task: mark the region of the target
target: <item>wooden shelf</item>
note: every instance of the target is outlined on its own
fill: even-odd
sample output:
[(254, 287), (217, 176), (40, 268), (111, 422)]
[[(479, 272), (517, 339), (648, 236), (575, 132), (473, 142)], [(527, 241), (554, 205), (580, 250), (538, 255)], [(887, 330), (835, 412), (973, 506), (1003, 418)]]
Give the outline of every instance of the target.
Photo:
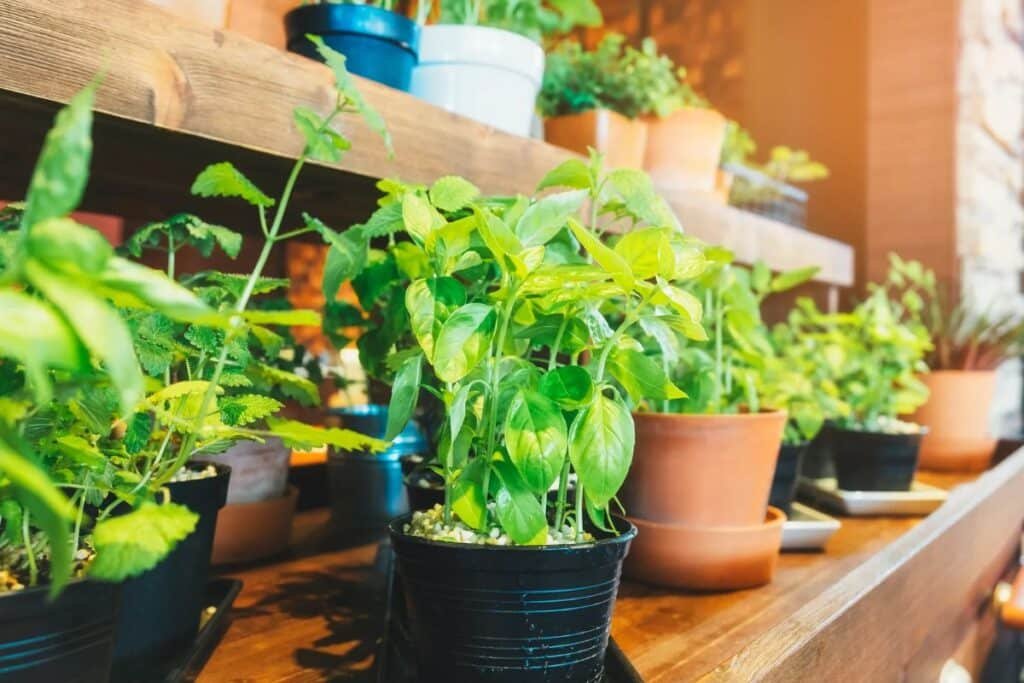
[[(278, 188), (302, 143), (292, 124), (292, 109), (299, 104), (323, 111), (331, 105), (331, 76), (326, 67), (235, 34), (190, 23), (142, 0), (91, 0), (60, 4), (47, 0), (0, 0), (0, 122), (6, 134), (0, 144), (6, 162), (0, 176), (0, 197), (21, 197), (40, 143), (54, 111), (101, 70), (106, 73), (98, 98), (93, 177), (83, 208), (126, 216), (130, 223), (156, 219), (186, 209), (234, 225), (252, 218), (232, 204), (194, 200), (185, 192), (196, 173), (208, 163), (229, 159), (267, 188)], [(443, 111), (403, 93), (360, 78), (359, 85), (369, 100), (383, 113), (394, 138), (396, 158), (389, 158), (376, 136), (352, 116), (341, 123), (354, 145), (340, 167), (312, 167), (301, 179), (295, 205), (339, 226), (363, 218), (375, 203), (374, 181), (389, 175), (424, 183), (446, 174), (465, 175), (488, 193), (529, 193), (546, 171), (572, 154), (543, 142), (515, 137)], [(729, 247), (747, 261), (762, 258), (777, 269), (806, 265), (821, 265), (820, 281), (841, 286), (852, 285), (853, 251), (848, 245), (718, 205), (706, 198), (692, 197), (672, 201), (685, 228), (707, 241)]]
[[(975, 669), (988, 650), (995, 627), (990, 604), (992, 587), (1017, 560), (1024, 509), (1024, 449), (981, 476), (922, 475), (926, 482), (951, 490), (947, 503), (927, 518), (846, 518), (824, 553), (783, 553), (774, 582), (765, 587), (729, 593), (699, 594), (658, 589), (623, 581), (614, 613), (613, 635), (646, 682), (751, 681), (936, 680), (945, 660), (959, 650), (961, 662)], [(231, 627), (198, 680), (202, 683), (229, 680), (290, 681), (355, 680), (372, 665), (383, 610), (382, 581), (375, 564), (376, 545), (333, 551), (326, 542), (328, 523), (326, 510), (301, 513), (296, 523), (292, 556), (278, 563), (229, 573), (245, 581)]]

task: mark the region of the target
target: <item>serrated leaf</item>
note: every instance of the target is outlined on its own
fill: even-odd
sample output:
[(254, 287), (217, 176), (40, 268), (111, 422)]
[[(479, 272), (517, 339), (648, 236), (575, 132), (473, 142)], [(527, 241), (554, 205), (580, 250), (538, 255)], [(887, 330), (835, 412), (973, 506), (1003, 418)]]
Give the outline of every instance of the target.
[(173, 383), (148, 396), (146, 400), (150, 405), (157, 406), (161, 406), (169, 401), (192, 395), (200, 395), (206, 392), (210, 385), (209, 381), (193, 380)]
[(78, 463), (95, 470), (104, 471), (107, 461), (106, 457), (91, 443), (79, 435), (62, 435), (55, 440), (58, 449), (62, 454)]
[(309, 380), (282, 369), (260, 363), (251, 363), (246, 369), (246, 375), (259, 386), (269, 389), (277, 388), (287, 397), (298, 401), (303, 405), (318, 405), (320, 401), (318, 385)]
[(139, 508), (121, 516), (110, 517), (97, 523), (93, 531), (92, 540), (97, 553), (88, 570), (88, 575), (93, 578), (106, 581), (119, 582), (127, 578), (138, 575), (154, 567), (175, 548), (177, 544), (194, 532), (199, 516), (183, 505), (172, 503), (157, 505), (147, 503)]
[(191, 188), (192, 194), (205, 197), (224, 197), (239, 198), (255, 206), (266, 208), (274, 205), (275, 201), (264, 193), (235, 167), (229, 162), (221, 162), (209, 166), (198, 175)]
[(403, 211), (401, 202), (393, 202), (376, 210), (362, 226), (364, 236), (369, 239), (391, 235), (404, 229)]
[(361, 452), (381, 452), (389, 446), (387, 442), (346, 429), (317, 427), (291, 420), (267, 418), (267, 429), (283, 440), (288, 447), (307, 450), (327, 446), (331, 446), (341, 450)]
[(140, 412), (133, 415), (129, 421), (123, 439), (123, 444), (126, 452), (133, 455), (141, 452), (148, 443), (151, 437), (155, 423), (153, 415), (147, 412)]
[(479, 196), (480, 190), (470, 182), (458, 176), (446, 176), (437, 180), (431, 187), (429, 193), (431, 203), (440, 210), (448, 212), (454, 212), (463, 208)]
[(272, 398), (256, 394), (244, 394), (223, 399), (219, 405), (222, 418), (225, 424), (232, 426), (245, 426), (274, 415), (282, 408), (283, 404)]
[(359, 226), (354, 226), (342, 233), (335, 232), (319, 221), (306, 215), (307, 224), (313, 225), (330, 246), (325, 263), (322, 284), (322, 289), (329, 302), (336, 299), (337, 292), (343, 283), (359, 275), (365, 266), (369, 256), (369, 241)]
[(296, 127), (306, 140), (305, 154), (315, 160), (337, 163), (341, 160), (343, 152), (351, 148), (351, 143), (339, 133), (326, 125), (322, 117), (311, 109), (300, 106), (293, 109), (293, 116)]

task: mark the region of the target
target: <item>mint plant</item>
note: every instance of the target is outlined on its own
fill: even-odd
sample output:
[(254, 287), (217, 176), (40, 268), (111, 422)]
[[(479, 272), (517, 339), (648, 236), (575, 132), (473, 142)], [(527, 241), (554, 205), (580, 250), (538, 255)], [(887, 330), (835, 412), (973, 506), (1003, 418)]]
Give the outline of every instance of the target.
[[(439, 11), (439, 24), (473, 25), (488, 26), (512, 31), (538, 42), (547, 37), (564, 34), (576, 27), (596, 27), (602, 25), (603, 19), (601, 12), (594, 0), (437, 0)], [(428, 0), (420, 0), (418, 14), (421, 19), (430, 14), (433, 3)]]
[[(643, 173), (626, 169), (604, 173), (601, 157), (594, 155), (589, 162), (571, 159), (548, 173), (537, 189), (566, 188), (535, 198), (488, 198), (463, 178), (442, 178), (428, 188), (411, 187), (401, 190), (390, 206), (400, 206), (408, 262), (417, 265), (403, 297), (415, 343), (394, 349), (402, 362), (396, 374), (389, 414), (389, 439), (404, 427), (423, 389), (436, 393), (447, 409), (440, 442), (438, 470), (445, 482), (444, 524), (457, 520), (482, 534), (498, 527), (516, 544), (543, 544), (569, 524), (574, 541), (584, 538), (584, 509), (598, 528), (612, 529), (608, 509), (625, 477), (632, 457), (634, 432), (626, 395), (667, 399), (681, 395), (660, 366), (646, 359), (636, 338), (644, 321), (655, 320), (693, 336), (701, 336), (699, 304), (679, 286), (701, 274), (706, 264), (702, 244), (683, 236), (674, 217)], [(632, 229), (612, 249), (600, 237), (615, 226)], [(577, 476), (575, 510), (569, 509), (567, 492), (570, 471)], [(422, 386), (425, 367), (437, 378), (438, 387)], [(557, 483), (557, 501), (549, 503), (546, 494)]]

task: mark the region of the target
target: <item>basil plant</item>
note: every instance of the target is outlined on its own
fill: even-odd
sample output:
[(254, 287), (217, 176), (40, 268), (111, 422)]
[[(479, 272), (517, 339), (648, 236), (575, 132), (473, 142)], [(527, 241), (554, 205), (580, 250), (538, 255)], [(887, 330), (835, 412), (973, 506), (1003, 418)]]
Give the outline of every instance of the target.
[[(388, 423), (389, 439), (401, 431), (417, 403), (421, 389), (434, 392), (445, 406), (446, 418), (440, 438), (438, 471), (445, 481), (444, 522), (459, 521), (482, 533), (499, 526), (515, 544), (545, 544), (552, 528), (572, 527), (575, 540), (583, 540), (585, 514), (600, 529), (614, 531), (608, 511), (630, 467), (635, 442), (630, 400), (674, 398), (683, 395), (660, 366), (645, 356), (637, 337), (645, 321), (656, 321), (691, 337), (704, 338), (699, 302), (680, 286), (702, 274), (707, 265), (702, 244), (683, 235), (672, 212), (655, 193), (646, 174), (630, 170), (603, 171), (601, 158), (594, 155), (589, 162), (569, 160), (548, 173), (537, 189), (561, 188), (538, 197), (490, 198), (464, 179), (444, 177), (428, 188), (410, 186), (376, 214), (400, 211), (401, 230), (408, 238), (399, 266), (411, 279), (403, 297), (415, 343), (394, 348), (395, 377)], [(605, 230), (629, 230), (612, 248), (601, 239)], [(576, 474), (575, 500), (571, 505), (567, 493), (571, 472)], [(434, 385), (423, 382), (427, 371), (437, 380)], [(546, 495), (553, 487), (558, 491), (553, 502)]]

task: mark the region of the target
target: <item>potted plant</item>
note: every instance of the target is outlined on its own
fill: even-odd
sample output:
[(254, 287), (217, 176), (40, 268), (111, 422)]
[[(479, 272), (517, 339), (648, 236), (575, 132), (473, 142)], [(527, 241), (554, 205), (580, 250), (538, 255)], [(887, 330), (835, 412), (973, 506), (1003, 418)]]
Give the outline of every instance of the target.
[[(403, 230), (422, 269), (406, 290), (404, 298), (416, 344), (396, 351), (402, 362), (394, 381), (389, 411), (390, 433), (400, 429), (416, 406), (425, 366), (437, 377), (446, 417), (439, 440), (439, 470), (446, 486), (443, 506), (395, 520), (389, 529), (407, 605), (419, 676), (424, 680), (530, 680), (592, 681), (601, 673), (620, 563), (635, 532), (630, 525), (609, 516), (609, 508), (632, 460), (633, 428), (624, 394), (614, 377), (632, 378), (631, 369), (645, 373), (630, 385), (646, 396), (677, 392), (658, 367), (650, 368), (633, 349), (641, 320), (655, 313), (651, 301), (660, 298), (659, 284), (689, 278), (702, 265), (701, 251), (679, 233), (675, 219), (641, 172), (620, 169), (604, 175), (598, 156), (589, 162), (573, 159), (552, 170), (538, 188), (570, 187), (538, 199), (482, 197), (467, 181), (448, 179), (402, 197)], [(598, 225), (602, 219), (639, 226), (633, 238), (612, 249), (601, 241)], [(700, 329), (684, 309), (673, 316), (680, 324)], [(576, 496), (568, 498), (568, 480), (573, 471), (578, 477)], [(551, 501), (545, 493), (557, 481), (559, 494)], [(572, 648), (551, 647), (554, 638), (574, 644)]]
[(645, 90), (654, 115), (647, 118), (647, 140), (644, 165), (658, 187), (672, 191), (696, 191), (710, 194), (714, 192), (717, 172), (726, 134), (727, 119), (711, 107), (707, 100), (697, 94), (686, 80), (686, 70), (675, 65), (670, 58), (659, 53), (653, 38), (645, 38), (640, 51), (634, 51), (626, 75), (637, 89)]
[(167, 320), (220, 325), (224, 317), (164, 274), (120, 258), (100, 233), (69, 218), (85, 189), (91, 156), (91, 111), (96, 83), (79, 92), (59, 114), (46, 139), (23, 204), (8, 207), (0, 217), (0, 296), (4, 313), (0, 322), (0, 516), (4, 525), (0, 542), (0, 614), (8, 663), (0, 664), (3, 674), (36, 680), (108, 681), (122, 581), (147, 572), (193, 535), (199, 518), (151, 484), (161, 462), (136, 448), (151, 423), (145, 408), (155, 398), (147, 390), (125, 311), (144, 309)]
[(978, 471), (988, 466), (997, 441), (990, 434), (989, 419), (996, 383), (996, 368), (1006, 360), (1020, 355), (1024, 338), (1024, 319), (1015, 311), (999, 311), (968, 296), (954, 303), (938, 286), (934, 273), (915, 261), (905, 261), (891, 253), (891, 267), (885, 286), (904, 300), (907, 313), (926, 328), (932, 347), (925, 359), (929, 371), (920, 378), (929, 390), (929, 398), (910, 418), (928, 429), (921, 443), (920, 466), (926, 469)]
[(543, 77), (545, 58), (540, 42), (545, 36), (564, 33), (576, 26), (599, 26), (603, 22), (600, 11), (592, 0), (517, 0), (439, 0), (438, 23), (423, 27), (419, 63), (413, 73), (412, 94), (447, 110), (472, 118), (512, 134), (529, 136), (536, 101)]
[(728, 120), (726, 126), (725, 136), (723, 142), (719, 166), (715, 180), (715, 195), (722, 204), (728, 204), (735, 177), (735, 167), (746, 165), (751, 155), (756, 151), (757, 145), (751, 134), (736, 121)]
[(545, 119), (545, 139), (549, 142), (585, 155), (590, 147), (603, 153), (610, 167), (643, 168), (647, 130), (645, 117), (653, 114), (656, 108), (654, 83), (663, 75), (659, 62), (643, 59), (635, 49), (625, 44), (625, 37), (617, 33), (608, 33), (594, 50), (587, 51), (575, 40), (563, 41), (547, 55), (544, 77), (538, 101), (538, 110)]
[(667, 331), (651, 327), (649, 341), (659, 362), (670, 371), (686, 396), (647, 404), (647, 410), (635, 413), (637, 440), (635, 464), (622, 490), (622, 500), (641, 533), (626, 567), (630, 575), (655, 583), (703, 589), (739, 588), (771, 580), (784, 514), (770, 509), (766, 524), (765, 511), (787, 416), (783, 405), (768, 405), (766, 398), (780, 398), (778, 390), (762, 396), (766, 358), (774, 354), (768, 329), (761, 320), (760, 305), (769, 293), (785, 291), (813, 277), (817, 268), (795, 270), (775, 276), (762, 264), (750, 270), (731, 264), (731, 255), (723, 250), (709, 251), (715, 265), (679, 297), (708, 318), (709, 337), (697, 337), (682, 343)]
[(750, 163), (745, 160), (728, 164), (727, 169), (735, 175), (728, 201), (733, 206), (801, 228), (806, 227), (807, 192), (792, 184), (817, 181), (829, 177), (829, 172), (825, 164), (812, 160), (805, 150), (796, 150), (783, 146), (777, 146), (772, 149), (769, 161), (761, 165)]
[(403, 91), (409, 91), (413, 69), (417, 65), (421, 25), (396, 11), (396, 0), (307, 0), (284, 16), (288, 50), (323, 61), (315, 45), (307, 39), (307, 35), (318, 35), (327, 45), (347, 57), (347, 67), (350, 72)]
[(916, 469), (920, 444), (925, 429), (918, 425), (901, 421), (898, 416), (911, 413), (927, 400), (928, 390), (917, 375), (927, 370), (923, 357), (931, 347), (927, 332), (922, 325), (901, 322), (905, 313), (903, 303), (892, 300), (884, 287), (872, 285), (870, 295), (849, 313), (821, 313), (810, 299), (801, 298), (789, 318), (795, 334), (806, 341), (809, 352), (823, 359), (842, 398), (849, 408), (847, 414), (829, 422), (824, 429), (826, 451), (824, 455), (832, 461), (839, 489), (853, 491), (866, 490), (903, 491), (910, 489)]

